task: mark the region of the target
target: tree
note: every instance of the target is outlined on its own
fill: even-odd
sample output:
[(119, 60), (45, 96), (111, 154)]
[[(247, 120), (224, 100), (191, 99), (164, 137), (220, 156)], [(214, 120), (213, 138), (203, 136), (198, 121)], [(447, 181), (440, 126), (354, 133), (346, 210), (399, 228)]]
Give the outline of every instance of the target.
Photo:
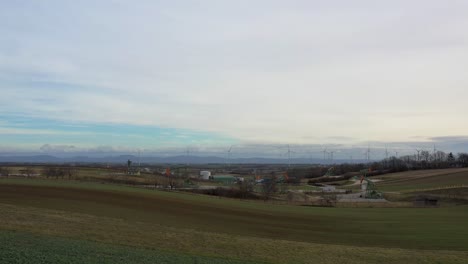
[(238, 181), (238, 183), (239, 193), (242, 199), (248, 198), (250, 194), (254, 191), (254, 182), (249, 180), (245, 180), (241, 181)]
[(10, 173), (10, 169), (7, 167), (0, 167), (0, 176), (4, 176), (8, 177)]
[(68, 176), (68, 179), (70, 179), (75, 176), (76, 176), (77, 172), (77, 170), (75, 168), (71, 167), (67, 167), (63, 169), (64, 173), (64, 175)]
[(431, 156), (429, 151), (424, 150), (422, 151), (421, 151), (420, 155), (423, 161), (424, 160), (425, 162), (429, 162), (430, 156)]
[(277, 177), (275, 173), (273, 171), (270, 176), (270, 177), (264, 179), (262, 187), (262, 195), (264, 200), (269, 200), (273, 194), (277, 192)]
[(65, 174), (65, 172), (62, 168), (52, 167), (47, 167), (47, 168), (43, 170), (43, 174), (45, 174), (47, 178), (52, 177), (56, 177), (57, 180), (59, 176), (63, 178)]
[(442, 151), (439, 151), (435, 152), (433, 156), (434, 156), (433, 159), (436, 162), (444, 162), (446, 160), (447, 156), (448, 155), (444, 152)]
[(165, 177), (163, 181), (164, 186), (166, 186), (170, 188), (170, 190), (172, 190), (183, 186), (183, 180), (175, 177), (174, 175), (170, 175), (166, 177)]
[(468, 153), (460, 153), (458, 154), (458, 158), (457, 160), (460, 166), (464, 167), (468, 167)]
[(30, 167), (26, 167), (24, 170), (24, 172), (28, 178), (34, 175), (35, 173), (36, 175), (36, 170), (34, 168)]
[(455, 162), (455, 158), (452, 152), (451, 151), (448, 155), (447, 160), (449, 163), (449, 164), (453, 164)]

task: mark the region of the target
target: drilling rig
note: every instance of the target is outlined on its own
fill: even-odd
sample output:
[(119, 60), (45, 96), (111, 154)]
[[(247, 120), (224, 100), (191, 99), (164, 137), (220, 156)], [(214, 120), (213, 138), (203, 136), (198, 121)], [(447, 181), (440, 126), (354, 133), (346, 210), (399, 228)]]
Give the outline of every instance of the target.
[(361, 190), (363, 190), (364, 191), (363, 198), (370, 199), (379, 199), (383, 198), (383, 197), (382, 193), (378, 192), (376, 189), (375, 185), (372, 181), (368, 179), (368, 174), (372, 171), (369, 167), (369, 169), (365, 169), (360, 171), (361, 175), (362, 174), (360, 182), (361, 186)]

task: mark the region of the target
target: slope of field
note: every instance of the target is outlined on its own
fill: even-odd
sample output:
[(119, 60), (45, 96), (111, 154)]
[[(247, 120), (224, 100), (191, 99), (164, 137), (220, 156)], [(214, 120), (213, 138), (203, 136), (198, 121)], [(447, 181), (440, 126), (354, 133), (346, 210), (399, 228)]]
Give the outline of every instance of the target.
[(375, 179), (382, 179), (377, 184), (379, 190), (388, 191), (399, 191), (412, 190), (436, 188), (447, 186), (460, 185), (468, 185), (468, 168), (461, 169), (426, 170), (412, 171), (389, 174), (378, 177), (371, 177)]
[(377, 261), (384, 263), (461, 263), (468, 258), (468, 228), (465, 223), (468, 216), (468, 207), (425, 209), (395, 208), (320, 208), (289, 206), (240, 201), (161, 191), (152, 191), (118, 186), (82, 184), (68, 182), (2, 179), (0, 183), (0, 229), (13, 230), (42, 235), (108, 243), (114, 245), (123, 245), (152, 250), (164, 250), (176, 254), (201, 256), (211, 258), (225, 257), (232, 260), (255, 261), (274, 263), (373, 263)]
[(139, 249), (132, 247), (115, 245), (82, 240), (70, 239), (44, 235), (34, 235), (29, 233), (5, 231), (0, 231), (0, 263), (7, 263), (11, 264), (20, 263), (31, 263), (38, 264), (55, 263), (80, 264), (85, 263), (89, 264), (98, 263), (102, 264), (107, 263), (111, 264), (118, 263), (137, 263), (141, 264), (152, 263), (163, 263), (168, 264), (191, 263), (242, 264), (249, 262), (210, 257), (198, 256), (162, 251), (143, 249)]

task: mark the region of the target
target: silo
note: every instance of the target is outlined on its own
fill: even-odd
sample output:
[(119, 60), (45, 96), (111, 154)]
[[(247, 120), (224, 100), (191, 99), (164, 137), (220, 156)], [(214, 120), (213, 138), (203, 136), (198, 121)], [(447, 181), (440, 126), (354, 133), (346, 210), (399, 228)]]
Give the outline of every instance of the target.
[(211, 172), (206, 170), (202, 170), (204, 171), (200, 171), (200, 175), (201, 179), (208, 180), (209, 180), (210, 176), (211, 176)]

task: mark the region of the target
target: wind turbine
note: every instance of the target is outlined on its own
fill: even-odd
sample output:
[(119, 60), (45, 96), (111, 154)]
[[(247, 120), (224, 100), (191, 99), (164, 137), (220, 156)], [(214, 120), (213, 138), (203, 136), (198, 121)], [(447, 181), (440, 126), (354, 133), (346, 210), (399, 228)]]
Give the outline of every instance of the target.
[(330, 152), (329, 150), (329, 155), (330, 153), (329, 157), (331, 162), (333, 163), (334, 157), (334, 153), (338, 151), (334, 150), (331, 150)]
[(436, 161), (436, 153), (437, 151), (435, 143), (433, 146), (433, 152), (432, 157), (433, 161)]
[(420, 160), (420, 151), (421, 153), (422, 149), (415, 149), (417, 153), (417, 159), (418, 163)]
[(321, 152), (323, 153), (323, 159), (324, 161), (327, 160), (327, 156), (328, 152), (327, 151), (327, 147), (326, 147), (324, 148), (323, 148)]
[(365, 152), (365, 154), (368, 164), (370, 161), (370, 157), (371, 149), (370, 151), (370, 146), (369, 144)]
[(234, 145), (231, 145), (227, 151), (227, 154), (226, 154), (228, 166), (230, 166), (230, 162), (232, 147), (233, 149)]
[(286, 153), (288, 156), (288, 168), (290, 167), (291, 163), (291, 153), (296, 153), (293, 151), (291, 151), (289, 143), (287, 146), (288, 150)]

